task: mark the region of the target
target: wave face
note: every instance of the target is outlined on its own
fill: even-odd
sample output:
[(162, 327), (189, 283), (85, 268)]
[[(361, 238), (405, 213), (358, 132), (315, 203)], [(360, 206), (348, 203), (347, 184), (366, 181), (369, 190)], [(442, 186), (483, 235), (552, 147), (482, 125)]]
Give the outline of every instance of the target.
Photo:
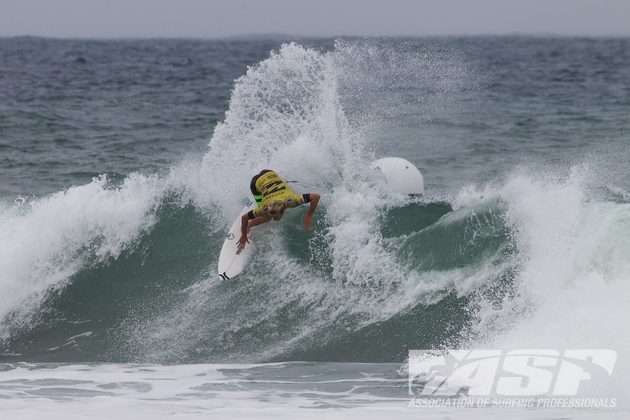
[[(407, 81), (423, 93), (426, 119), (435, 118), (448, 98), (477, 87), (480, 78), (460, 56), (419, 54), (368, 43), (337, 43), (330, 51), (287, 43), (236, 80), (225, 119), (216, 126), (205, 155), (184, 160), (160, 175), (133, 174), (121, 180), (101, 176), (90, 183), (43, 197), (3, 201), (0, 212), (0, 289), (0, 336), (3, 360), (155, 362), (258, 362), (304, 360), (383, 362), (404, 362), (409, 349), (467, 346), (612, 348), (623, 354), (630, 346), (624, 332), (630, 271), (630, 206), (627, 193), (617, 187), (600, 188), (602, 176), (585, 163), (547, 171), (515, 169), (485, 186), (473, 183), (455, 192), (413, 201), (391, 192), (367, 165), (384, 146), (373, 117), (409, 93), (404, 88), (383, 99), (379, 94), (401, 84), (406, 73), (416, 75)], [(289, 211), (282, 223), (267, 225), (256, 230), (257, 255), (244, 274), (225, 283), (216, 279), (216, 263), (224, 234), (243, 204), (251, 175), (265, 168), (275, 168), (301, 192), (318, 191), (324, 194), (312, 233), (302, 231), (300, 210)]]

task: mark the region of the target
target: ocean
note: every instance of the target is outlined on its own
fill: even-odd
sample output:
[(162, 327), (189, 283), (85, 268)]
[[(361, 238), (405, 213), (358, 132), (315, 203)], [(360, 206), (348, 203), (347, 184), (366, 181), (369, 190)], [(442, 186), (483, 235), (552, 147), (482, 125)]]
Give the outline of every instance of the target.
[[(0, 39), (0, 414), (6, 419), (163, 418), (385, 418), (627, 418), (630, 414), (630, 340), (627, 327), (630, 297), (630, 38), (496, 37), (287, 39), (281, 36), (216, 40), (68, 40), (22, 37)], [(614, 400), (613, 407), (417, 407), (409, 381), (409, 350), (481, 349), (610, 349), (617, 355), (613, 370), (576, 396)], [(322, 197), (309, 233), (302, 228), (303, 210), (289, 210), (282, 221), (256, 228), (256, 256), (243, 274), (224, 282), (217, 277), (216, 265), (225, 234), (248, 198), (250, 177), (266, 167), (277, 170), (299, 192), (319, 192)], [(412, 199), (390, 190), (368, 163), (385, 156), (405, 157), (424, 173), (426, 195)]]

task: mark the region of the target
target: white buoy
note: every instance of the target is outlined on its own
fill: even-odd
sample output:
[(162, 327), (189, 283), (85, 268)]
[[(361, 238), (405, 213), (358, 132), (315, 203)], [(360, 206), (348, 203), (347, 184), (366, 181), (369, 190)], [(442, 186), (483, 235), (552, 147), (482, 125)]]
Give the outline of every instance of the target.
[(376, 160), (370, 164), (372, 167), (379, 170), (384, 176), (389, 186), (397, 192), (406, 193), (412, 195), (424, 195), (424, 181), (423, 176), (419, 169), (406, 159), (397, 157), (386, 157)]

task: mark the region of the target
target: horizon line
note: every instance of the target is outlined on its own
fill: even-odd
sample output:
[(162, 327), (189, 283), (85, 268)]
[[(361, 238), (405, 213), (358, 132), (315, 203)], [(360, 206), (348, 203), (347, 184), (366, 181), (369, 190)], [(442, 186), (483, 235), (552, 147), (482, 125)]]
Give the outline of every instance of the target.
[(271, 33), (247, 33), (231, 35), (213, 36), (190, 36), (186, 35), (152, 36), (141, 35), (137, 36), (122, 35), (118, 36), (92, 36), (66, 35), (62, 36), (54, 35), (40, 35), (18, 34), (14, 35), (0, 34), (0, 39), (25, 38), (60, 40), (83, 40), (106, 41), (151, 40), (184, 40), (207, 41), (234, 40), (253, 40), (257, 38), (264, 39), (321, 39), (354, 38), (374, 39), (379, 38), (383, 39), (410, 38), (472, 38), (495, 37), (548, 38), (580, 38), (603, 39), (615, 39), (630, 38), (630, 34), (562, 34), (546, 32), (536, 33), (524, 32), (502, 33), (465, 33), (443, 34), (402, 34), (376, 35), (354, 34), (319, 35), (305, 35), (282, 33)]

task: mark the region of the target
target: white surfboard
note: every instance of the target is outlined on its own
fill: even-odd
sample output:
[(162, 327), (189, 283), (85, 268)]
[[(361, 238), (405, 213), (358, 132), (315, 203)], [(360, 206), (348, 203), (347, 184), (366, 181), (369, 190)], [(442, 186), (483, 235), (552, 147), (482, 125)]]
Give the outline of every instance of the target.
[(241, 216), (256, 207), (254, 200), (250, 200), (242, 210), (239, 215), (233, 223), (224, 241), (220, 254), (218, 264), (218, 274), (221, 280), (227, 280), (241, 273), (249, 262), (255, 251), (255, 247), (251, 237), (243, 250), (239, 252), (237, 245), (239, 239), (241, 235)]
[(389, 186), (396, 191), (412, 195), (424, 195), (424, 181), (423, 176), (419, 169), (406, 159), (397, 157), (386, 157), (376, 160), (370, 164), (372, 167), (380, 171), (384, 176)]

